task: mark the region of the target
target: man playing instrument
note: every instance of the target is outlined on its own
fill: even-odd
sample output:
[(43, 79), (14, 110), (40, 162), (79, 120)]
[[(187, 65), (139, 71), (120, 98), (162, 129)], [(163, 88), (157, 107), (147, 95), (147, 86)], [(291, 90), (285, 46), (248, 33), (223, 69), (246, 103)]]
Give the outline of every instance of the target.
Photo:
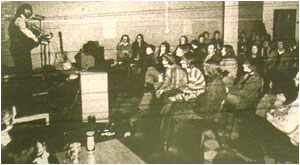
[(8, 29), (11, 42), (10, 47), (10, 51), (14, 61), (16, 72), (16, 77), (18, 86), (17, 93), (18, 98), (16, 98), (17, 102), (17, 109), (26, 109), (27, 105), (30, 107), (30, 103), (28, 102), (32, 96), (31, 85), (32, 71), (31, 50), (39, 45), (39, 39), (30, 28), (29, 20), (31, 17), (33, 12), (32, 10), (32, 6), (28, 4), (24, 4), (17, 8), (15, 17), (11, 21)]

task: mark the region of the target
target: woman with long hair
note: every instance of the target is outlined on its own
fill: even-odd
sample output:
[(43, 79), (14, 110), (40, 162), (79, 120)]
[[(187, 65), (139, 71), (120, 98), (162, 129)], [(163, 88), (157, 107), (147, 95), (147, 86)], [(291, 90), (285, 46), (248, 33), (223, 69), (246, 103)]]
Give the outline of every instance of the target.
[(127, 34), (123, 34), (120, 40), (120, 41), (117, 46), (117, 60), (118, 64), (121, 64), (128, 63), (130, 58), (132, 58), (132, 51), (131, 47), (130, 40), (129, 36)]
[(233, 85), (234, 82), (237, 76), (238, 69), (238, 65), (234, 51), (232, 46), (230, 45), (224, 45), (221, 51), (221, 54), (223, 58), (220, 64), (221, 66), (221, 68), (225, 77), (224, 76), (223, 80), (225, 84), (226, 88), (228, 88)]
[(170, 46), (170, 44), (166, 41), (165, 41), (161, 43), (158, 49), (158, 52), (156, 56), (156, 61), (157, 59), (158, 64), (160, 64), (161, 68), (163, 68), (162, 63), (163, 58), (161, 58), (165, 55), (171, 55)]
[(136, 37), (136, 39), (132, 44), (132, 57), (133, 61), (139, 63), (144, 60), (146, 52), (146, 47), (147, 43), (144, 40), (144, 36), (142, 34), (138, 34)]
[(179, 43), (173, 53), (173, 55), (176, 55), (176, 52), (179, 46), (189, 48), (187, 49), (191, 49), (192, 48), (188, 40), (187, 36), (181, 36), (179, 39)]

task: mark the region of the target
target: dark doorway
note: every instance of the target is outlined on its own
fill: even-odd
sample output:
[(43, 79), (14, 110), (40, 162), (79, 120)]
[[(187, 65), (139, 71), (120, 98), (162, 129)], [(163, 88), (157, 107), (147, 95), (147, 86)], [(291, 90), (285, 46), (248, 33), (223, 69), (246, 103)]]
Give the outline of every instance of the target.
[(273, 32), (274, 40), (278, 40), (278, 39), (287, 41), (291, 41), (295, 40), (295, 36), (296, 20), (296, 9), (287, 9), (283, 10), (275, 10), (274, 13), (274, 30)]

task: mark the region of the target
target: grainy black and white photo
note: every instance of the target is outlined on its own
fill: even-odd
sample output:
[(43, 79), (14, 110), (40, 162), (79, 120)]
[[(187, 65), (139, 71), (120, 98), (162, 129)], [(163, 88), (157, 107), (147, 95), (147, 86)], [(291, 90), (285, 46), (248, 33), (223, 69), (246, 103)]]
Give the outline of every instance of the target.
[(299, 1), (57, 1), (1, 1), (1, 164), (299, 164)]

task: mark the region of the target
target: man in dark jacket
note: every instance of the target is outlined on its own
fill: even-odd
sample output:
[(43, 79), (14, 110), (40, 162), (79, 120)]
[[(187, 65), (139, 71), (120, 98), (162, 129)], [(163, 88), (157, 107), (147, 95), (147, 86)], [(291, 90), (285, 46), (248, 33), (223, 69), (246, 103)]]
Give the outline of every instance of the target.
[[(32, 15), (32, 9), (31, 5), (27, 4), (22, 4), (17, 10), (15, 17), (11, 21), (8, 28), (10, 40), (11, 40), (10, 48), (10, 52), (13, 58), (16, 70), (16, 75), (18, 86), (17, 92), (17, 96), (16, 101), (17, 100), (16, 106), (18, 111), (24, 111), (24, 109), (29, 109), (31, 105), (29, 102), (32, 96), (32, 84), (31, 80), (32, 76), (32, 70), (31, 51), (34, 47), (38, 46), (39, 40), (37, 36), (33, 32), (30, 28), (29, 23), (29, 19)], [(18, 115), (23, 115), (19, 112), (18, 112)]]
[(207, 54), (205, 61), (204, 59), (204, 63), (209, 64), (221, 65), (220, 64), (220, 63), (222, 60), (221, 54), (220, 56), (216, 51), (217, 51), (216, 46), (217, 45), (215, 45), (211, 43), (211, 44), (208, 45), (207, 51), (208, 55)]
[(260, 75), (255, 71), (256, 69), (255, 62), (250, 59), (244, 62), (243, 67), (245, 73), (240, 79), (237, 83), (230, 88), (226, 99), (225, 102), (230, 104), (233, 109), (236, 110), (249, 110), (247, 109), (255, 108), (255, 106), (259, 98), (260, 92), (260, 90), (262, 86), (262, 79)]
[(275, 93), (283, 93), (285, 96), (288, 102), (293, 99), (297, 97), (297, 90), (293, 82), (293, 77), (295, 77), (295, 72), (294, 75), (292, 71), (293, 69), (293, 58), (290, 51), (286, 49), (283, 41), (277, 41), (277, 49), (273, 50), (270, 54), (270, 56), (266, 61), (264, 65), (264, 76), (272, 81), (272, 91)]
[(262, 79), (256, 70), (255, 62), (250, 59), (243, 62), (243, 68), (245, 73), (240, 79), (233, 87), (229, 89), (227, 97), (226, 97), (224, 106), (226, 110), (234, 111), (234, 117), (237, 118), (233, 124), (235, 128), (238, 128), (238, 138), (235, 142), (237, 147), (242, 153), (251, 158), (261, 161), (264, 155), (260, 143), (260, 136), (263, 126), (258, 126), (257, 117), (255, 114), (256, 106), (259, 99), (260, 94), (260, 90), (262, 86)]

